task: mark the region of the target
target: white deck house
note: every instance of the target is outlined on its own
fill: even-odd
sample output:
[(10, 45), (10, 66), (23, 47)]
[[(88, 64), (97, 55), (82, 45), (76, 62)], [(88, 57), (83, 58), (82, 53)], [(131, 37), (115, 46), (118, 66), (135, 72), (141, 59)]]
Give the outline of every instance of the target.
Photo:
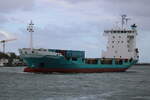
[(123, 28), (123, 24), (124, 24), (125, 17), (123, 18), (122, 16), (122, 28), (118, 29), (106, 30), (104, 32), (104, 36), (107, 36), (108, 39), (107, 44), (107, 49), (106, 51), (102, 51), (102, 57), (105, 58), (114, 58), (129, 59), (138, 59), (139, 57), (138, 53), (138, 49), (136, 47), (136, 37), (137, 35), (136, 26), (137, 25), (133, 24), (130, 29), (127, 29)]

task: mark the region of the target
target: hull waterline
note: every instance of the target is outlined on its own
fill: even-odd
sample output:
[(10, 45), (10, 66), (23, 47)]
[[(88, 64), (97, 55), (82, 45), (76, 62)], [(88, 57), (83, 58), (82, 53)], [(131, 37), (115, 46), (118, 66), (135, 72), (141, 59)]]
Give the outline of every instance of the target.
[(34, 72), (49, 73), (55, 72), (64, 73), (95, 73), (110, 72), (123, 72), (127, 70), (129, 68), (92, 68), (88, 69), (90, 68), (75, 69), (61, 68), (32, 68), (26, 67), (24, 70), (24, 72)]

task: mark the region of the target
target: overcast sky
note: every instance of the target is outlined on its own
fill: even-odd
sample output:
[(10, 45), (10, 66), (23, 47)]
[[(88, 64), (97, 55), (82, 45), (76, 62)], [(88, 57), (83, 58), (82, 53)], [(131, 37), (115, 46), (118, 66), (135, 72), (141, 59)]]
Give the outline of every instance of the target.
[[(120, 21), (120, 15), (127, 14), (131, 19), (129, 23), (130, 24), (136, 23), (138, 26), (137, 47), (139, 48), (140, 54), (140, 62), (150, 62), (150, 47), (149, 43), (150, 39), (150, 0), (0, 0), (0, 40), (4, 39), (15, 38), (18, 40), (9, 42), (6, 45), (6, 50), (13, 52), (18, 52), (18, 48), (22, 48), (29, 47), (29, 34), (26, 30), (27, 25), (32, 19), (35, 25), (34, 40), (34, 48), (52, 48), (69, 49), (86, 50), (86, 57), (101, 57), (101, 51), (106, 49), (106, 38), (102, 36), (104, 29), (111, 29), (116, 23)], [(0, 45), (0, 50), (2, 50), (2, 45)]]

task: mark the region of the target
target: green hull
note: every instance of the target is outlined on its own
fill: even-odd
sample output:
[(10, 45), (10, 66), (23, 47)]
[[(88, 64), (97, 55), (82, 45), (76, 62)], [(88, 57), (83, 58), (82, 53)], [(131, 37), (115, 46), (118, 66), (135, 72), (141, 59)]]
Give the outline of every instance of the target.
[(100, 61), (95, 64), (89, 64), (85, 63), (85, 61), (81, 59), (76, 60), (78, 61), (67, 60), (62, 56), (44, 56), (42, 57), (23, 57), (24, 61), (28, 64), (28, 67), (23, 71), (28, 72), (118, 72), (127, 70), (127, 69), (137, 62), (136, 60), (128, 61), (129, 62), (124, 62), (121, 64), (115, 64), (115, 62), (116, 61), (112, 60), (112, 64), (101, 64), (101, 62)]

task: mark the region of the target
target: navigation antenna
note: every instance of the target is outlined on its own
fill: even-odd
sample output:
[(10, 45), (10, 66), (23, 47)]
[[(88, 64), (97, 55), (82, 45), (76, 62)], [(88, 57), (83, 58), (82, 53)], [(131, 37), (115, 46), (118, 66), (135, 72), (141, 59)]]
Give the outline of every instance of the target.
[(126, 25), (127, 25), (129, 20), (132, 20), (130, 18), (126, 18), (125, 21), (126, 21)]
[(121, 16), (122, 18), (122, 28), (123, 30), (124, 26), (127, 15), (123, 15)]
[(33, 36), (34, 28), (33, 30), (34, 23), (33, 25), (32, 19), (27, 27), (27, 31), (30, 32), (30, 48), (32, 51), (33, 47)]

